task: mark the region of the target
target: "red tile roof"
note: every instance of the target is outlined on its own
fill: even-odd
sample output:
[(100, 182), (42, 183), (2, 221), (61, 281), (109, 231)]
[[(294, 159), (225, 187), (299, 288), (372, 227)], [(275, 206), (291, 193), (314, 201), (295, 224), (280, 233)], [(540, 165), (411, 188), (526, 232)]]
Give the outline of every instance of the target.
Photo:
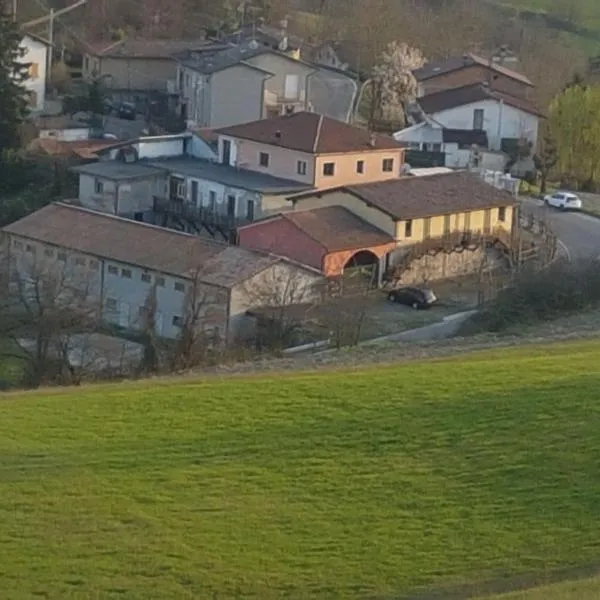
[(343, 206), (331, 206), (309, 210), (301, 210), (283, 213), (281, 217), (291, 222), (313, 239), (318, 242), (329, 252), (366, 248), (394, 242), (393, 238), (381, 230), (360, 218)]
[(340, 121), (309, 112), (299, 112), (292, 115), (260, 120), (218, 129), (216, 133), (313, 154), (327, 154), (376, 150), (401, 149), (401, 145), (392, 138), (381, 134), (370, 134), (367, 130), (349, 125)]

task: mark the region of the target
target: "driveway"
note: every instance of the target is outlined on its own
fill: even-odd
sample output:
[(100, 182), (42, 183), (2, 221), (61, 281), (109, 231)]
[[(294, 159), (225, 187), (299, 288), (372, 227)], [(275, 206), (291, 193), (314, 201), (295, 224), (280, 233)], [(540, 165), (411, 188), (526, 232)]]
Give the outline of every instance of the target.
[(596, 257), (600, 256), (600, 219), (585, 214), (573, 212), (561, 212), (555, 209), (545, 207), (542, 202), (536, 199), (521, 198), (523, 211), (530, 211), (545, 218), (549, 221), (560, 241), (564, 244), (573, 260)]

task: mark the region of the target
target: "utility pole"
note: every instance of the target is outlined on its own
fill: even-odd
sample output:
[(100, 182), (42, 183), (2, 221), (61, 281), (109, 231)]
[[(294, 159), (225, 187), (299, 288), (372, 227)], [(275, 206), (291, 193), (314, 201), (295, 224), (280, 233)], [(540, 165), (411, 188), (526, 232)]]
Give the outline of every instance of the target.
[(52, 69), (53, 58), (54, 38), (54, 9), (51, 8), (49, 18), (49, 44), (47, 58), (47, 63), (46, 75), (47, 79), (50, 78), (51, 73)]

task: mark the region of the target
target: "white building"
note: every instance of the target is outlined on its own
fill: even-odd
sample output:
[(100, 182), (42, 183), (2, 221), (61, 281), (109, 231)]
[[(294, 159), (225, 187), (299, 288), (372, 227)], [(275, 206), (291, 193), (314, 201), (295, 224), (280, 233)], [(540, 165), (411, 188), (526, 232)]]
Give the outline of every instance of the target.
[(417, 100), (424, 113), (444, 128), (456, 130), (484, 131), (487, 137), (489, 150), (500, 151), (506, 141), (512, 142), (523, 139), (529, 140), (533, 148), (537, 145), (539, 121), (543, 116), (532, 101), (492, 89), (489, 85), (478, 83), (467, 86), (446, 90), (421, 97)]
[(21, 60), (25, 63), (29, 64), (29, 78), (25, 81), (25, 86), (30, 94), (30, 106), (32, 111), (40, 112), (44, 109), (47, 77), (47, 67), (49, 42), (31, 34), (26, 34), (23, 39), (21, 45), (25, 49), (25, 53)]
[(161, 337), (176, 339), (181, 333), (185, 317), (194, 305), (194, 312), (199, 316), (198, 327), (211, 337), (229, 342), (251, 333), (252, 319), (246, 316), (247, 310), (268, 304), (270, 299), (283, 298), (290, 279), (294, 278), (297, 302), (314, 300), (320, 291), (317, 285), (323, 280), (319, 272), (264, 252), (258, 252), (66, 204), (53, 203), (4, 228), (9, 255), (9, 262), (24, 281), (31, 279), (31, 272), (52, 273), (60, 269), (61, 279), (75, 286), (85, 287), (91, 306), (97, 306), (103, 321), (125, 330), (140, 330), (144, 328), (146, 311), (155, 297), (155, 331)]

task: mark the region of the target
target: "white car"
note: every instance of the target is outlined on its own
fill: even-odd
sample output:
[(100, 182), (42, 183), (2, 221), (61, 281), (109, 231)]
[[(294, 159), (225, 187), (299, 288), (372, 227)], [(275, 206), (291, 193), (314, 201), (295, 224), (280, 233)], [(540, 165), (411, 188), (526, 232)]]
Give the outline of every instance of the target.
[(546, 195), (544, 198), (544, 203), (548, 206), (554, 207), (563, 210), (582, 210), (582, 201), (576, 194), (569, 192), (563, 192), (559, 191), (551, 195)]

